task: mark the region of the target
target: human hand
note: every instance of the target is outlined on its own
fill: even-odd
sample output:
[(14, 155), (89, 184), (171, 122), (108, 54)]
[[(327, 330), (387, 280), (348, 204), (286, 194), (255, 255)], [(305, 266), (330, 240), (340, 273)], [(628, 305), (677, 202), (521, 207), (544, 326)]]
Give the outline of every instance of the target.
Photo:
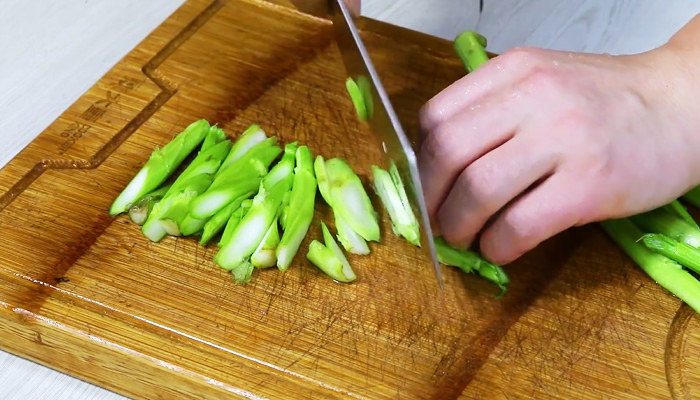
[(669, 202), (700, 182), (700, 113), (697, 107), (700, 88), (678, 50), (668, 45), (651, 52), (632, 56), (577, 54), (537, 49), (516, 49), (494, 59), (449, 87), (429, 101), (421, 111), (421, 123), (424, 133), (418, 161), (429, 213), (438, 231), (450, 244), (466, 248), (478, 238), (482, 255), (494, 262), (504, 264), (512, 261), (544, 240), (572, 226), (639, 213)]

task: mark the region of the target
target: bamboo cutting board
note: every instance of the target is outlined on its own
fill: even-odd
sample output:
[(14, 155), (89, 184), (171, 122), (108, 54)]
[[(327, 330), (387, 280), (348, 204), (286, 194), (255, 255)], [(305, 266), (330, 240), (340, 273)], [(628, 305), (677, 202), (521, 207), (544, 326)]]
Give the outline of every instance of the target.
[[(299, 139), (319, 155), (344, 157), (366, 180), (370, 165), (380, 161), (378, 149), (366, 126), (358, 122), (344, 88), (344, 70), (329, 21), (301, 14), (283, 5), (259, 0), (216, 1), (192, 0), (186, 3), (77, 101), (0, 172), (0, 323), (2, 348), (134, 398), (402, 398), (413, 399), (494, 398), (691, 398), (700, 396), (700, 319), (648, 279), (594, 226), (564, 232), (506, 268), (513, 282), (507, 295), (498, 301), (493, 286), (451, 268), (444, 268), (445, 290), (440, 292), (430, 267), (416, 249), (395, 238), (383, 212), (383, 238), (368, 257), (350, 257), (360, 278), (352, 285), (334, 283), (304, 259), (308, 238), (289, 271), (257, 270), (250, 285), (240, 286), (211, 262), (216, 248), (201, 248), (194, 239), (170, 238), (151, 244), (125, 216), (113, 218), (106, 213), (109, 205), (157, 145), (163, 145), (192, 121), (204, 117), (234, 137), (253, 122), (285, 142)], [(464, 73), (448, 42), (365, 19), (362, 29), (381, 75), (408, 132), (416, 132), (416, 113), (421, 104)], [(330, 221), (329, 209), (319, 200), (316, 219)], [(319, 237), (318, 225), (313, 225), (308, 239)]]

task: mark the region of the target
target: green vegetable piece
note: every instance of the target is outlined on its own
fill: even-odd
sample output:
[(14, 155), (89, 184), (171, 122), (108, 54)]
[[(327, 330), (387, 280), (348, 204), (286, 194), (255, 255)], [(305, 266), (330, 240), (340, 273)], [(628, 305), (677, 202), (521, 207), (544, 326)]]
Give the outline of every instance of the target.
[(278, 270), (284, 271), (289, 268), (304, 238), (313, 219), (317, 184), (313, 169), (313, 157), (310, 150), (307, 146), (299, 146), (296, 152), (296, 166), (294, 171), (293, 184), (287, 207), (286, 220), (284, 224), (284, 231), (276, 253)]
[(644, 234), (640, 228), (636, 226), (630, 218), (602, 221), (601, 225), (606, 232), (639, 267), (653, 280), (692, 307), (696, 312), (700, 313), (700, 282), (691, 274), (683, 269), (680, 264), (662, 255), (649, 250), (645, 245), (638, 241)]
[(474, 71), (489, 60), (488, 54), (486, 53), (485, 49), (487, 42), (485, 37), (473, 31), (464, 31), (457, 36), (454, 42), (454, 48), (468, 72)]
[(367, 111), (362, 90), (361, 90), (356, 82), (349, 76), (346, 80), (346, 88), (356, 111), (359, 120), (363, 121), (367, 120)]
[(699, 229), (700, 227), (694, 219), (680, 201), (676, 199), (664, 207), (668, 211), (676, 213), (680, 217), (690, 224)]
[(700, 230), (695, 226), (676, 214), (663, 207), (631, 217), (631, 221), (648, 233), (662, 233), (674, 239), (685, 243), (696, 248), (700, 247)]
[(215, 174), (231, 146), (229, 140), (224, 140), (199, 153), (195, 158), (173, 183), (161, 201), (156, 204), (142, 228), (142, 232), (151, 240), (156, 242), (161, 240), (166, 234), (177, 235), (181, 234), (179, 226), (188, 214), (191, 202), (201, 193), (207, 190), (213, 180)]
[(341, 282), (351, 282), (356, 280), (356, 276), (347, 260), (328, 229), (322, 221), (323, 238), (327, 245), (324, 245), (315, 239), (310, 243), (307, 258), (320, 269), (335, 280)]
[(258, 268), (267, 268), (275, 266), (277, 261), (276, 252), (277, 247), (280, 242), (280, 239), (277, 219), (275, 219), (264, 236), (260, 244), (251, 257), (251, 264)]
[(412, 244), (416, 246), (420, 246), (420, 236), (419, 225), (408, 200), (401, 178), (395, 165), (392, 163), (390, 169), (391, 173), (376, 166), (372, 166), (373, 179), (375, 191), (387, 210), (391, 219), (393, 232), (398, 236), (402, 236)]
[(235, 142), (229, 154), (222, 164), (222, 170), (226, 168), (239, 159), (253, 147), (267, 139), (267, 136), (263, 129), (261, 129), (259, 125), (253, 124), (247, 128)]
[(484, 259), (476, 252), (469, 250), (458, 250), (453, 248), (441, 237), (434, 238), (438, 260), (442, 264), (459, 268), (466, 273), (477, 273), (482, 277), (497, 285), (500, 289), (499, 297), (503, 296), (506, 292), (509, 279), (504, 270), (499, 266)]
[(697, 186), (692, 189), (682, 196), (682, 199), (696, 207), (700, 208), (700, 186)]
[(214, 125), (209, 127), (209, 131), (205, 137), (201, 147), (200, 151), (205, 151), (219, 143), (226, 140), (226, 135), (224, 131), (220, 128)]
[(339, 213), (334, 212), (334, 219), (336, 228), (338, 232), (337, 236), (343, 247), (350, 253), (361, 255), (368, 255), (370, 251), (368, 244), (360, 235), (355, 232)]
[(321, 222), (322, 232), (324, 240), (325, 246), (333, 251), (337, 258), (341, 261), (342, 267), (340, 274), (335, 274), (334, 279), (344, 282), (348, 282), (356, 280), (356, 276), (352, 268), (347, 259), (338, 245), (335, 241), (332, 234), (330, 232), (325, 223)]
[(697, 273), (700, 273), (700, 250), (685, 243), (676, 240), (664, 234), (644, 234), (641, 238), (642, 243), (649, 249), (655, 252), (671, 259), (692, 270)]
[(171, 141), (162, 148), (154, 150), (149, 159), (114, 201), (110, 208), (109, 215), (116, 215), (126, 211), (132, 205), (145, 195), (159, 187), (165, 180), (173, 174), (182, 162), (196, 147), (200, 145), (209, 131), (210, 125), (206, 120), (200, 120), (191, 124)]
[(325, 170), (328, 181), (327, 189), (330, 199), (330, 205), (335, 213), (339, 213), (342, 218), (347, 222), (354, 231), (367, 241), (380, 241), (380, 232), (376, 213), (360, 179), (344, 160), (337, 158), (333, 158), (325, 162)]
[(251, 279), (254, 267), (249, 261), (244, 261), (239, 264), (231, 268), (231, 272), (234, 278), (234, 281), (238, 284), (247, 284)]
[(221, 236), (220, 240), (217, 244), (218, 247), (221, 247), (223, 243), (229, 242), (233, 233), (240, 222), (247, 213), (252, 205), (252, 200), (248, 199), (241, 203), (240, 207), (235, 211), (233, 213), (227, 222), (227, 223)]
[(373, 119), (374, 103), (371, 82), (366, 76), (359, 76), (357, 79), (357, 85), (360, 90), (362, 94), (366, 112), (366, 119), (369, 120)]
[(314, 165), (314, 170), (317, 181), (319, 192), (321, 193), (322, 197), (327, 204), (332, 207), (329, 186), (326, 170), (324, 157), (318, 155), (315, 160)]
[(198, 196), (192, 203), (190, 211), (191, 216), (196, 219), (204, 219), (212, 216), (236, 198), (257, 189), (263, 177), (267, 174), (269, 166), (283, 150), (277, 145), (276, 138), (268, 138), (250, 148), (247, 152), (226, 168), (220, 171), (215, 177), (213, 182), (207, 191)]
[(290, 189), (286, 181), (282, 181), (269, 190), (265, 189), (262, 182), (258, 193), (253, 200), (252, 206), (227, 240), (221, 243), (221, 247), (214, 259), (215, 263), (225, 269), (230, 270), (243, 262), (247, 261), (260, 244), (273, 221), (278, 215), (278, 210), (280, 206), (285, 192)]
[[(255, 192), (250, 192), (236, 199), (230, 203), (205, 222), (201, 229), (202, 229), (202, 233), (199, 244), (203, 245), (207, 245), (210, 240), (224, 228), (235, 211), (241, 208), (242, 202), (251, 197)], [(188, 218), (192, 221), (202, 221), (193, 219), (188, 214)], [(184, 227), (181, 230), (183, 234), (187, 234)], [(192, 231), (195, 232), (200, 231), (197, 229)]]
[(138, 225), (143, 225), (155, 204), (162, 199), (162, 198), (169, 189), (171, 185), (167, 184), (146, 195), (130, 207), (128, 213), (131, 221)]
[(298, 146), (297, 142), (286, 144), (282, 159), (277, 163), (263, 179), (263, 183), (266, 189), (270, 189), (271, 188), (281, 181), (286, 180), (290, 186), (293, 179), (296, 153)]

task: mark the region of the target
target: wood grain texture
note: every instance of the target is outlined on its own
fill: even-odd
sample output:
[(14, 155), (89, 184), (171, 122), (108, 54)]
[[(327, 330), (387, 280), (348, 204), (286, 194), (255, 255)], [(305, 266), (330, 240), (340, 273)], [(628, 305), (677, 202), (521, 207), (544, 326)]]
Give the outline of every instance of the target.
[[(170, 238), (158, 244), (149, 243), (126, 217), (109, 218), (106, 209), (155, 146), (164, 144), (195, 118), (208, 118), (234, 136), (255, 121), (283, 141), (300, 140), (322, 155), (344, 157), (366, 178), (370, 164), (379, 160), (378, 147), (364, 125), (357, 122), (343, 86), (344, 71), (327, 22), (258, 0), (222, 2), (189, 1), (87, 92), (0, 172), (0, 232), (0, 327), (11, 339), (0, 342), (1, 347), (134, 398), (215, 398), (229, 396), (260, 398), (546, 398), (668, 398), (667, 373), (678, 397), (689, 396), (697, 377), (697, 318), (678, 311), (680, 303), (647, 279), (594, 227), (562, 233), (507, 268), (514, 282), (506, 298), (495, 300), (493, 287), (446, 267), (446, 290), (439, 293), (430, 268), (417, 250), (394, 238), (382, 213), (384, 241), (373, 247), (372, 257), (351, 257), (360, 278), (355, 285), (337, 285), (299, 256), (288, 272), (257, 271), (251, 284), (240, 287), (210, 262), (215, 249), (199, 247), (194, 240)], [(424, 101), (464, 73), (449, 43), (367, 20), (362, 31), (407, 131), (415, 132), (415, 112)], [(328, 222), (329, 210), (319, 203), (316, 216)]]

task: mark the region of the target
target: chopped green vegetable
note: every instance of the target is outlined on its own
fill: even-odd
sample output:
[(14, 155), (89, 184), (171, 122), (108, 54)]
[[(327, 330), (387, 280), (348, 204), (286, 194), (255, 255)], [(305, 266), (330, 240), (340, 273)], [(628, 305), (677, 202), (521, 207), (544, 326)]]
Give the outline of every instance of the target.
[(110, 208), (110, 215), (116, 215), (126, 211), (132, 205), (145, 195), (159, 187), (166, 179), (174, 173), (185, 158), (202, 142), (209, 131), (210, 125), (206, 120), (200, 120), (191, 124), (171, 141), (162, 148), (154, 150), (149, 159), (114, 201)]
[(259, 125), (253, 124), (245, 130), (235, 142), (229, 154), (222, 164), (221, 169), (225, 169), (240, 158), (253, 147), (265, 140), (267, 136), (263, 129), (261, 129)]
[(278, 183), (286, 180), (288, 185), (291, 186), (293, 179), (294, 168), (295, 166), (296, 152), (299, 144), (296, 141), (285, 146), (283, 157), (270, 171), (263, 179), (263, 183), (266, 189), (270, 189)]
[(338, 213), (350, 226), (354, 231), (367, 241), (380, 241), (380, 232), (376, 213), (360, 179), (346, 162), (338, 157), (325, 161), (325, 173), (327, 181), (327, 193), (330, 198), (325, 200), (332, 208), (334, 213)]
[(437, 253), (438, 261), (443, 264), (460, 268), (464, 272), (469, 273), (474, 272), (497, 285), (501, 290), (499, 297), (503, 295), (506, 291), (509, 280), (507, 275), (500, 266), (487, 261), (474, 251), (468, 250), (458, 250), (453, 248), (441, 237), (435, 237), (434, 240)]
[(329, 186), (328, 179), (325, 166), (325, 160), (322, 156), (318, 155), (314, 162), (314, 170), (318, 186), (319, 192), (321, 193), (322, 197), (327, 204), (332, 207)]
[(346, 80), (346, 88), (350, 96), (352, 102), (354, 106), (359, 120), (363, 121), (367, 120), (367, 111), (364, 100), (364, 96), (362, 91), (359, 87), (357, 83), (349, 76)]
[(373, 179), (375, 190), (388, 212), (392, 223), (392, 230), (398, 236), (402, 236), (412, 244), (416, 246), (420, 246), (420, 234), (419, 225), (410, 205), (401, 179), (395, 164), (392, 163), (390, 168), (391, 174), (377, 166), (372, 166)]
[(635, 224), (648, 233), (662, 233), (676, 240), (686, 243), (691, 246), (696, 247), (700, 247), (700, 229), (675, 214), (662, 207), (651, 211), (636, 215), (630, 218)]
[(289, 203), (286, 207), (292, 211), (287, 211), (283, 235), (276, 252), (278, 270), (287, 270), (307, 233), (313, 218), (317, 184), (313, 169), (313, 156), (307, 146), (300, 146), (296, 152), (296, 165), (291, 193), (289, 197)]
[(155, 204), (162, 199), (162, 198), (169, 189), (171, 185), (167, 184), (146, 195), (130, 207), (128, 213), (131, 221), (138, 225), (143, 225)]
[(234, 278), (234, 281), (239, 284), (246, 284), (250, 281), (254, 267), (249, 261), (245, 260), (238, 264), (231, 269), (231, 272)]
[(373, 119), (374, 103), (371, 82), (366, 76), (359, 76), (357, 79), (357, 85), (362, 94), (365, 108), (366, 112), (366, 119), (369, 120)]
[(700, 313), (700, 282), (688, 272), (684, 270), (680, 264), (660, 254), (654, 252), (645, 247), (639, 240), (645, 234), (634, 223), (631, 219), (618, 219), (601, 222), (601, 226), (609, 235), (642, 269), (648, 275), (657, 283), (684, 301), (696, 311)]
[(484, 49), (486, 46), (487, 42), (485, 37), (473, 31), (464, 31), (457, 36), (454, 42), (454, 47), (457, 53), (468, 72), (471, 72), (478, 68), (489, 60), (488, 55)]
[(653, 234), (645, 234), (640, 239), (647, 248), (655, 252), (671, 259), (692, 270), (697, 273), (700, 273), (700, 250), (685, 243), (676, 240), (664, 234), (655, 233)]
[(280, 206), (285, 192), (290, 189), (286, 181), (282, 181), (269, 190), (265, 189), (262, 182), (258, 193), (253, 200), (251, 207), (227, 240), (221, 243), (221, 247), (214, 259), (216, 264), (227, 270), (231, 270), (248, 259), (258, 247), (272, 223), (278, 215), (278, 210)]
[(252, 205), (252, 200), (248, 199), (241, 203), (240, 207), (236, 210), (233, 213), (227, 222), (219, 242), (217, 244), (218, 247), (221, 247), (223, 243), (230, 241), (231, 236), (240, 222), (245, 216)]
[(268, 138), (253, 146), (239, 158), (217, 174), (208, 190), (200, 195), (191, 203), (190, 215), (196, 219), (202, 219), (209, 218), (232, 201), (248, 192), (256, 190), (270, 165), (283, 150), (277, 145), (276, 138)]
[(156, 204), (142, 228), (143, 233), (152, 241), (160, 241), (166, 234), (177, 235), (181, 234), (179, 227), (180, 223), (187, 217), (191, 203), (199, 194), (204, 192), (211, 184), (215, 174), (224, 158), (229, 151), (231, 145), (228, 140), (224, 140), (200, 152), (175, 181), (161, 200)]
[(347, 260), (328, 229), (325, 224), (321, 221), (325, 245), (314, 239), (310, 244), (307, 258), (315, 265), (325, 273), (337, 281), (344, 282), (351, 282), (356, 280), (356, 276)]
[[(250, 192), (234, 200), (225, 207), (219, 211), (206, 222), (201, 229), (202, 229), (202, 234), (200, 240), (200, 245), (205, 245), (218, 233), (224, 228), (231, 217), (236, 210), (240, 209), (243, 202), (254, 194), (254, 192)], [(186, 235), (184, 226), (182, 229), (182, 233)], [(202, 220), (197, 220), (191, 219), (191, 221), (200, 221)], [(192, 232), (200, 231), (197, 229)]]
[(251, 256), (251, 264), (258, 268), (267, 268), (275, 266), (277, 261), (276, 252), (277, 247), (280, 242), (280, 239), (277, 219), (275, 219), (269, 228), (258, 247)]
[(338, 213), (334, 212), (334, 219), (336, 228), (338, 232), (338, 239), (346, 250), (350, 253), (361, 255), (368, 255), (370, 252), (369, 246), (365, 240), (351, 228), (347, 221)]

